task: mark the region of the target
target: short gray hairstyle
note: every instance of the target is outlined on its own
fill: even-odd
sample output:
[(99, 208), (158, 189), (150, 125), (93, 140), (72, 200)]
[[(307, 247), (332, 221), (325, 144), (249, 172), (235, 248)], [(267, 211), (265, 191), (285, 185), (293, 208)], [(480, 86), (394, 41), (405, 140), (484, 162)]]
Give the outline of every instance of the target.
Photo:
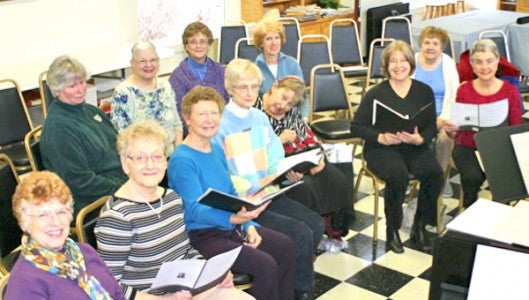
[(492, 52), (497, 59), (500, 57), (499, 52), (497, 45), (493, 40), (484, 38), (486, 39), (480, 39), (474, 42), (471, 47), (470, 50), (470, 60), (473, 65), (474, 55), (477, 52)]
[(148, 41), (138, 41), (132, 46), (131, 51), (132, 58), (135, 59), (138, 57), (138, 53), (141, 51), (149, 50), (153, 50), (156, 54), (156, 56), (158, 56), (157, 53), (156, 48), (154, 44)]
[(54, 59), (54, 60), (49, 67), (46, 76), (46, 82), (54, 95), (57, 96), (58, 92), (62, 91), (65, 87), (67, 85), (73, 81), (79, 79), (86, 81), (88, 79), (88, 75), (86, 70), (84, 66), (76, 59), (67, 55), (62, 55)]

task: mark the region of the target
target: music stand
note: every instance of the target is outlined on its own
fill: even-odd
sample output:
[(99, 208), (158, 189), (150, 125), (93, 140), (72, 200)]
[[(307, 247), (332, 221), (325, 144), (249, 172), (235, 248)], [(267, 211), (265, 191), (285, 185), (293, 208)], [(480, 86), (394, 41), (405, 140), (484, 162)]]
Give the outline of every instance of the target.
[(505, 203), (515, 200), (523, 199), (529, 196), (526, 189), (510, 137), (513, 134), (529, 131), (529, 123), (519, 125), (488, 130), (479, 132), (475, 135), (475, 140), (485, 171), (487, 180), (489, 184), (493, 202), (494, 201)]

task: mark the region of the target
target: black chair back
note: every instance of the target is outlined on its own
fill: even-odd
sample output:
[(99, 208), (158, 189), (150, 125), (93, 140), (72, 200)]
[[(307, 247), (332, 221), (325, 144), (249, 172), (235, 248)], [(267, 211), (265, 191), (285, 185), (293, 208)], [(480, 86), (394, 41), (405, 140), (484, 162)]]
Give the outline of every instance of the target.
[(29, 132), (24, 139), (24, 143), (27, 154), (31, 167), (33, 171), (38, 171), (45, 170), (41, 153), (40, 148), (40, 137), (42, 130), (42, 124)]
[(281, 50), (284, 54), (291, 56), (296, 59), (297, 55), (298, 49), (298, 44), (300, 37), (300, 32), (299, 23), (296, 18), (285, 17), (277, 19), (283, 24), (285, 30), (286, 42), (282, 45)]
[(25, 136), (32, 128), (29, 115), (23, 98), (17, 83), (14, 80), (6, 79), (0, 81), (0, 88), (4, 88), (1, 84), (5, 83), (8, 87), (4, 89), (0, 89), (0, 121), (0, 145), (4, 145), (23, 141)]
[(0, 154), (0, 216), (1, 220), (0, 225), (0, 254), (2, 261), (0, 267), (0, 273), (4, 267), (7, 272), (15, 261), (8, 263), (4, 263), (4, 258), (19, 246), (21, 241), (22, 232), (13, 214), (12, 205), (12, 197), (19, 182), (17, 174), (13, 164), (9, 157), (3, 154)]
[(382, 66), (381, 55), (386, 46), (395, 40), (393, 39), (384, 39), (378, 38), (380, 39), (374, 39), (371, 43), (370, 48), (370, 52), (368, 66), (368, 72), (365, 84), (364, 90), (368, 90), (369, 86), (373, 84), (373, 80), (377, 80), (385, 78), (385, 76), (382, 70)]
[(401, 16), (391, 16), (393, 17), (388, 17), (383, 20), (382, 34), (381, 38), (392, 38), (396, 40), (402, 40), (406, 42), (411, 45), (413, 50), (413, 44), (411, 30), (411, 25), (409, 19), (405, 17)]
[(444, 50), (443, 48), (443, 53), (444, 53), (451, 57), (455, 61), (456, 59), (455, 54), (454, 47), (452, 39), (450, 35), (448, 35), (448, 40), (446, 44)]
[(501, 30), (485, 30), (480, 32), (478, 37), (479, 39), (483, 39), (485, 38), (490, 39), (495, 42), (498, 48), (498, 50), (499, 54), (505, 58), (509, 61), (510, 61), (510, 55), (508, 45), (507, 37), (505, 33)]
[(219, 44), (219, 52), (218, 59), (219, 63), (225, 65), (235, 58), (235, 46), (237, 41), (241, 38), (247, 37), (246, 29), (244, 25), (235, 25), (233, 26), (222, 26), (220, 35)]
[(343, 75), (338, 65), (321, 65), (314, 67), (311, 80), (312, 102), (312, 112), (321, 112), (337, 110), (349, 110), (350, 106), (344, 84)]
[(324, 64), (332, 64), (333, 62), (330, 50), (330, 44), (328, 38), (324, 35), (318, 34), (316, 35), (306, 35), (301, 37), (299, 41), (298, 52), (297, 58), (299, 63), (302, 70), (303, 78), (306, 83), (310, 82), (310, 76), (312, 68), (317, 65)]
[(237, 41), (236, 46), (236, 52), (235, 56), (238, 58), (242, 58), (250, 60), (253, 62), (261, 52), (253, 45), (252, 39), (246, 38), (242, 38)]
[[(360, 47), (360, 42), (356, 22), (352, 19), (338, 19), (331, 22), (330, 30), (331, 44), (331, 50), (333, 62), (341, 66), (348, 65), (363, 65), (363, 58)], [(344, 25), (337, 25), (344, 22), (348, 23)]]

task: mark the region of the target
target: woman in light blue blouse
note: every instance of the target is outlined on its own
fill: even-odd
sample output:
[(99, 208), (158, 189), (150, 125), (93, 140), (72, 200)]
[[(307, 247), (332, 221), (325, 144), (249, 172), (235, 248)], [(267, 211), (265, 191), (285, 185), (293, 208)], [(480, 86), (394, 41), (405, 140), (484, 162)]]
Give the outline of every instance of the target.
[(154, 45), (150, 42), (142, 41), (134, 44), (131, 51), (132, 55), (131, 64), (132, 74), (115, 89), (112, 99), (111, 108), (111, 121), (119, 132), (135, 121), (140, 120), (148, 120), (152, 119), (158, 122), (166, 131), (171, 142), (171, 146), (168, 150), (167, 157), (171, 154), (173, 150), (182, 140), (182, 124), (176, 108), (174, 91), (169, 83), (165, 80), (160, 79), (156, 76), (159, 70), (159, 59)]

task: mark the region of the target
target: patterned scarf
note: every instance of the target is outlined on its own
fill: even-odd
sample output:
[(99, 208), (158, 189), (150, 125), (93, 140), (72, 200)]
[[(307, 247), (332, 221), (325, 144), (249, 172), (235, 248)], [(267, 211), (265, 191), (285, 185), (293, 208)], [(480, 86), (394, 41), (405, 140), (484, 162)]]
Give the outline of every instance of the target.
[(97, 279), (85, 272), (86, 270), (84, 258), (77, 244), (72, 239), (68, 238), (65, 243), (63, 250), (58, 252), (47, 249), (40, 246), (25, 233), (22, 238), (22, 249), (21, 253), (24, 258), (38, 268), (56, 275), (59, 277), (69, 279), (75, 281), (91, 299), (96, 300), (112, 299), (111, 297)]

